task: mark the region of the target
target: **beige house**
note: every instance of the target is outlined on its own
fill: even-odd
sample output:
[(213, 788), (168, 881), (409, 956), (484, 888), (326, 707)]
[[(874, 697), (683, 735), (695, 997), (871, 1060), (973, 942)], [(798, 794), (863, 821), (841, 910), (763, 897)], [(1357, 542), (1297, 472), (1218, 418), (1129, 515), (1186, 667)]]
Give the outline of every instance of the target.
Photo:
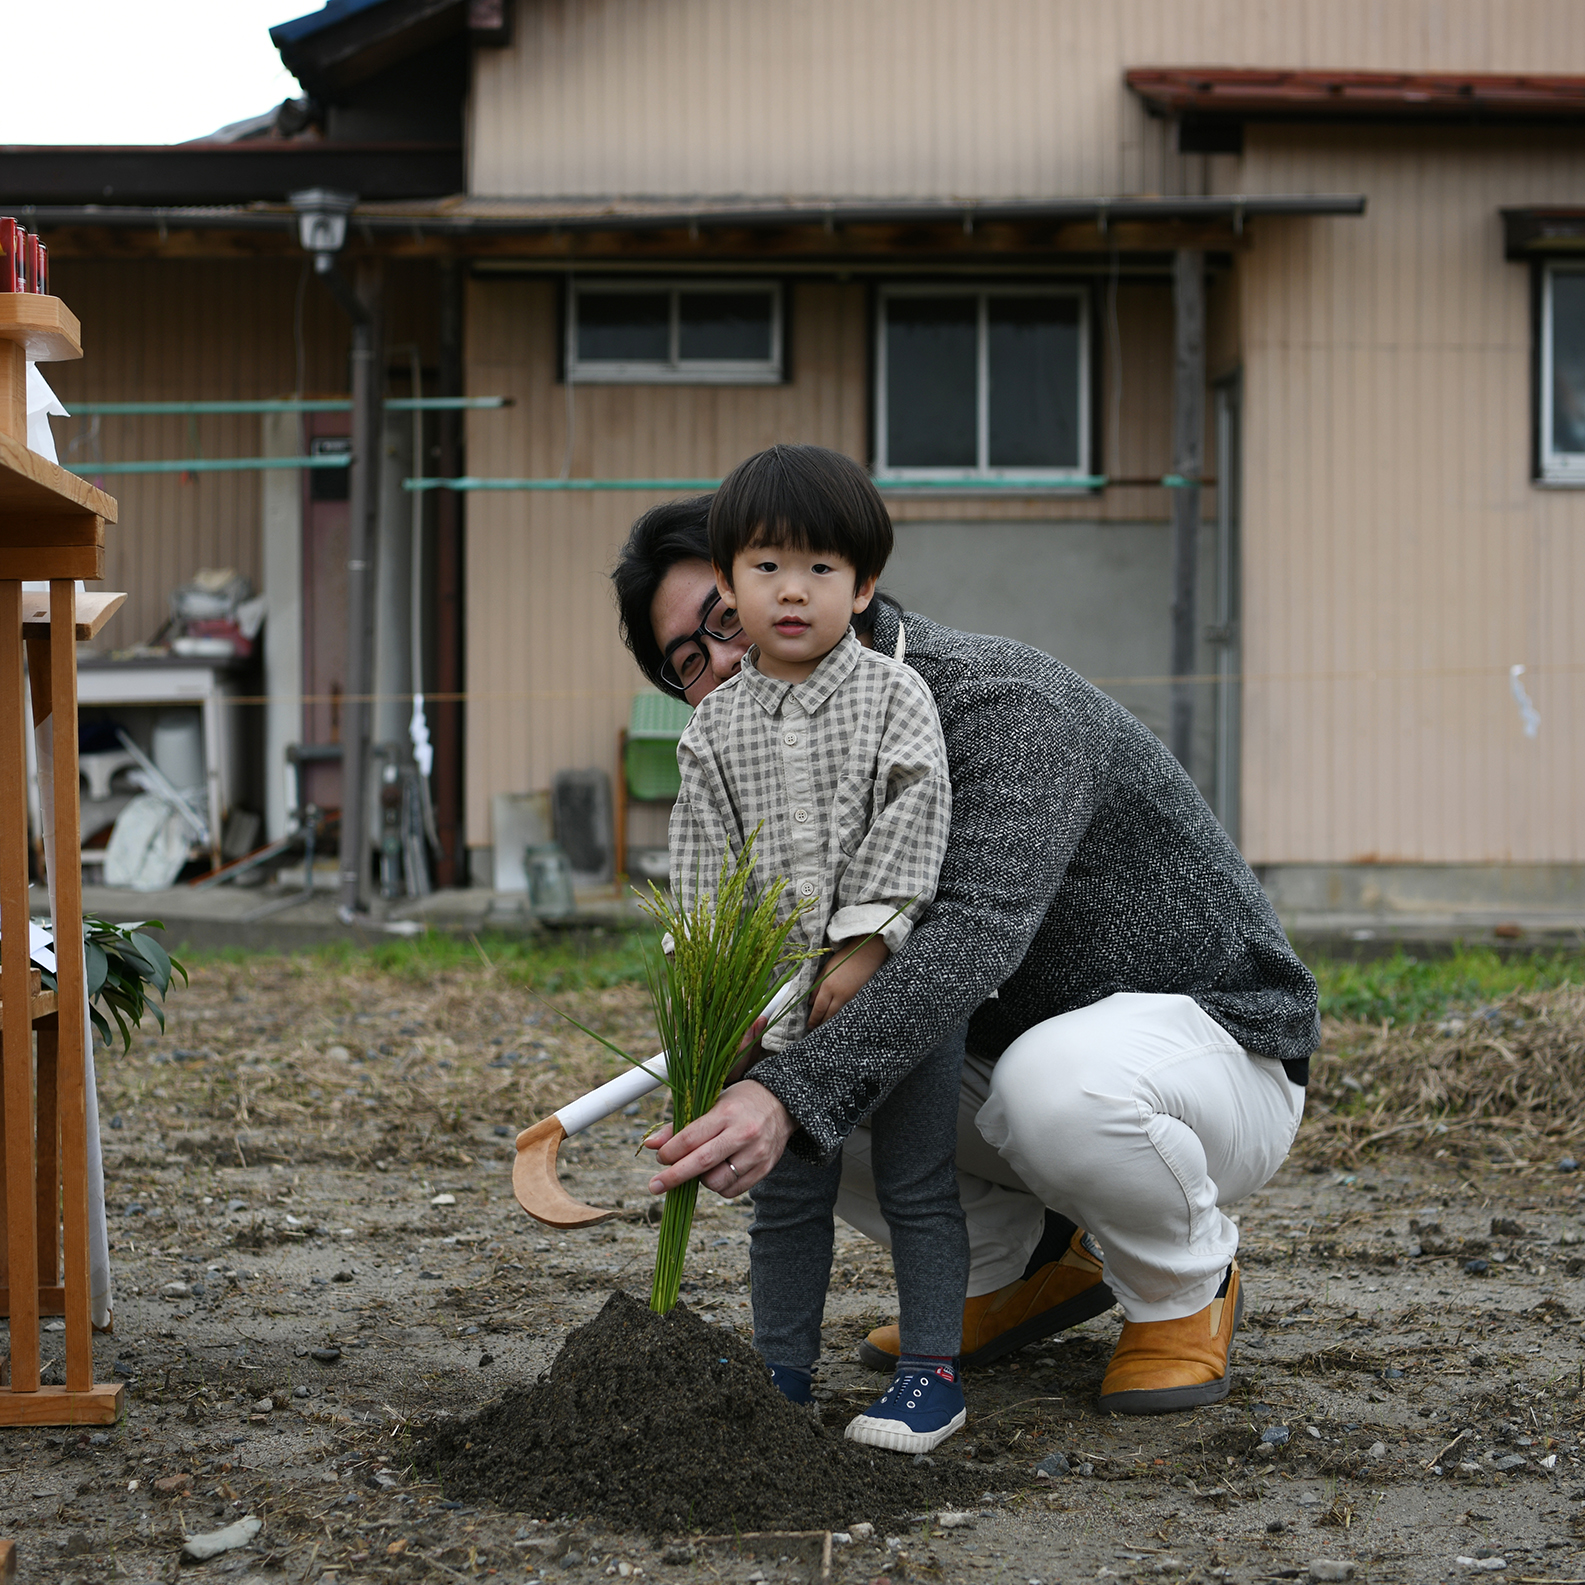
[[(1341, 909), (1391, 898), (1579, 907), (1585, 870), (1585, 508), (1572, 486), (1585, 481), (1585, 279), (1567, 251), (1585, 245), (1579, 223), (1504, 227), (1504, 212), (1585, 207), (1585, 15), (1565, 0), (1411, 0), (1268, 7), (1239, 1), (835, 0), (772, 8), (746, 0), (521, 2), (510, 47), (476, 55), (469, 113), (469, 212), (605, 214), (610, 230), (550, 230), (474, 270), (467, 306), (471, 387), (518, 397), (510, 416), (472, 421), (469, 470), (482, 476), (711, 477), (770, 440), (813, 440), (845, 449), (885, 476), (901, 545), (890, 583), (912, 604), (949, 622), (1023, 637), (1067, 659), (1165, 732), (1173, 558), (1169, 491), (1149, 485), (1173, 465), (1173, 249), (1203, 249), (1208, 287), (1206, 466), (1196, 668), (1196, 693), (1194, 773), (1280, 900)], [(611, 637), (603, 575), (642, 496), (529, 492), (469, 498), (469, 842), (487, 844), (490, 790), (543, 785), (559, 765), (609, 763), (633, 674)], [(665, 294), (768, 287), (779, 338), (779, 376), (621, 372), (577, 363), (586, 307), (607, 313), (616, 289)], [(1050, 319), (1007, 344), (1007, 380), (1064, 382), (1072, 431), (998, 436), (994, 388), (977, 450), (946, 413), (897, 412), (893, 384), (952, 359), (953, 305), (978, 318), (979, 380), (997, 374), (997, 311)], [(1363, 215), (1261, 214), (1259, 199), (1364, 198)], [(1200, 219), (1105, 200), (1246, 197), (1243, 214), (1208, 206)], [(913, 465), (987, 475), (954, 487), (903, 483)], [(706, 223), (711, 211), (762, 207), (810, 217)], [(924, 363), (898, 355), (899, 324)], [(1063, 471), (1109, 480), (1061, 487)], [(995, 476), (1051, 476), (1024, 489)], [(1076, 335), (1054, 330), (1068, 302)]]
[[(1283, 907), (1344, 912), (1445, 905), (1489, 926), (1512, 910), (1585, 907), (1585, 503), (1585, 12), (1568, 0), (1333, 0), (1281, 7), (1238, 0), (555, 0), (385, 1), (381, 63), (435, 48), (436, 26), (467, 51), (464, 191), (360, 203), (347, 254), (461, 261), (464, 389), (516, 403), (467, 417), (464, 488), (430, 491), (462, 507), (465, 583), (461, 821), (477, 874), (492, 843), (491, 795), (544, 788), (562, 768), (616, 768), (616, 743), (640, 680), (615, 635), (606, 573), (634, 515), (775, 440), (839, 446), (875, 471), (899, 529), (888, 587), (932, 617), (1037, 643), (1090, 676), (1181, 748), (1205, 793)], [(636, 811), (633, 840), (660, 840), (663, 808)], [(280, 328), (297, 265), (283, 258), (274, 284)], [(436, 333), (416, 306), (404, 340), (431, 347)], [(327, 6), (320, 37), (353, 25)]]

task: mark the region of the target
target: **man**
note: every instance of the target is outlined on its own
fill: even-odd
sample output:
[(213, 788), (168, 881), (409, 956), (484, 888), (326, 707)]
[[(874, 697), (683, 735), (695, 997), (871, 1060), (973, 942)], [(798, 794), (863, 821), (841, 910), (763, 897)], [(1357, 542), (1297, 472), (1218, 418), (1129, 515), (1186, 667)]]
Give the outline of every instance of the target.
[[(1148, 1415), (1222, 1400), (1230, 1389), (1229, 1355), (1242, 1307), (1236, 1227), (1220, 1208), (1262, 1186), (1284, 1160), (1301, 1117), (1309, 1057), (1319, 1037), (1316, 983), (1292, 951), (1258, 883), (1177, 762), (1141, 723), (1058, 661), (1009, 640), (958, 633), (877, 599), (861, 641), (907, 662), (933, 692), (946, 739), (955, 813), (936, 900), (909, 940), (837, 1018), (762, 1061), (681, 1135), (661, 1138), (654, 1193), (695, 1177), (727, 1197), (753, 1188), (788, 1148), (812, 1161), (843, 1151), (843, 1218), (885, 1241), (868, 1180), (863, 1119), (899, 1079), (968, 1021), (958, 1149), (959, 1183), (973, 1253), (962, 1344), (966, 1369), (1120, 1303), (1126, 1320), (1099, 1396), (1102, 1409)], [(708, 497), (658, 507), (638, 521), (614, 573), (625, 638), (649, 678), (694, 702), (734, 672), (746, 646), (732, 612), (721, 610), (704, 531)], [(889, 1370), (897, 1355), (895, 1328), (879, 1328), (860, 1349), (866, 1363)]]

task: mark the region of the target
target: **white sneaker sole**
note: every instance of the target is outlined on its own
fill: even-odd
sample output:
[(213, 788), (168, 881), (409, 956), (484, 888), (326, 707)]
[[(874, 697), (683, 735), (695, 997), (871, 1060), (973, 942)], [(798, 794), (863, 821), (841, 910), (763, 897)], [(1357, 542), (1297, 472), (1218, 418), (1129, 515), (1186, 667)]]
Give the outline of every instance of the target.
[(916, 1454), (929, 1452), (961, 1428), (966, 1423), (966, 1408), (959, 1412), (947, 1425), (933, 1432), (916, 1432), (907, 1429), (903, 1422), (861, 1415), (855, 1417), (845, 1429), (845, 1438), (861, 1444), (899, 1452)]

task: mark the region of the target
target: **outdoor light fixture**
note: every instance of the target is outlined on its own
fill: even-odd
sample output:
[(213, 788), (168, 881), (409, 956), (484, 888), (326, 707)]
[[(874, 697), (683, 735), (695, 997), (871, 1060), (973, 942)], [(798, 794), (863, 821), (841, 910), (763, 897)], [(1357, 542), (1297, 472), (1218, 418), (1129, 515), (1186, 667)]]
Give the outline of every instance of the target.
[(323, 188), (315, 188), (290, 193), (289, 199), (298, 217), (299, 238), (303, 248), (314, 255), (316, 273), (328, 274), (334, 266), (334, 256), (345, 242), (349, 215), (357, 203), (357, 195)]

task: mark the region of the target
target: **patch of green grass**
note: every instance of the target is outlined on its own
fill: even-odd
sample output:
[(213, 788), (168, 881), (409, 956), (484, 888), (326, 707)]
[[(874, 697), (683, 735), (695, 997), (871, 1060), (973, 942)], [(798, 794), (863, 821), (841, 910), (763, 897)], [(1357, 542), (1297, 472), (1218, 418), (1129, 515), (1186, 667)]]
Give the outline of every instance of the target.
[[(460, 938), (438, 932), (364, 945), (354, 942), (328, 943), (291, 956), (298, 962), (329, 969), (372, 968), (408, 982), (422, 982), (447, 972), (491, 970), (503, 979), (545, 993), (606, 989), (620, 984), (644, 982), (644, 948), (654, 933), (646, 930), (608, 930), (594, 929), (525, 936), (485, 932), (474, 938)], [(183, 950), (188, 966), (255, 961), (262, 955), (235, 947), (208, 952)]]
[(1488, 947), (1459, 945), (1449, 955), (1420, 958), (1400, 950), (1392, 956), (1366, 962), (1322, 958), (1309, 964), (1320, 985), (1322, 1015), (1379, 1024), (1388, 1019), (1399, 1026), (1439, 1019), (1453, 1010), (1484, 1006), (1516, 992), (1542, 990), (1563, 984), (1585, 982), (1585, 957), (1576, 952), (1500, 954)]
[[(530, 936), (483, 933), (476, 941), (434, 932), (416, 938), (387, 940), (368, 946), (348, 942), (321, 946), (295, 956), (303, 963), (332, 968), (371, 967), (399, 979), (420, 983), (442, 973), (484, 969), (487, 963), (502, 979), (548, 994), (644, 983), (644, 949), (655, 933), (642, 929), (556, 932)], [(1488, 948), (1460, 946), (1448, 955), (1422, 958), (1404, 952), (1368, 962), (1321, 958), (1308, 964), (1320, 982), (1322, 1015), (1379, 1024), (1388, 1018), (1397, 1026), (1439, 1019), (1454, 1009), (1482, 1007), (1512, 993), (1585, 982), (1585, 954), (1574, 952), (1501, 954)], [(260, 954), (233, 947), (205, 952), (183, 948), (181, 955), (188, 966), (255, 961)]]

